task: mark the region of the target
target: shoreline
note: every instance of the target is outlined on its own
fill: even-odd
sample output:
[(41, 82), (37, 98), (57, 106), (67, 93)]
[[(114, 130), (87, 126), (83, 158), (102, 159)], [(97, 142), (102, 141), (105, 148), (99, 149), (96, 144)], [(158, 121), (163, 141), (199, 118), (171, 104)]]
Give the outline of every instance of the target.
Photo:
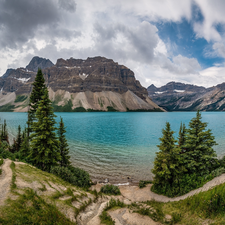
[(138, 186), (140, 180), (134, 179), (131, 177), (127, 178), (129, 177), (122, 179), (123, 178), (119, 179), (118, 179), (111, 177), (105, 177), (101, 179), (100, 179), (92, 175), (90, 175), (90, 177), (93, 183), (104, 185), (108, 184), (112, 184), (116, 186)]

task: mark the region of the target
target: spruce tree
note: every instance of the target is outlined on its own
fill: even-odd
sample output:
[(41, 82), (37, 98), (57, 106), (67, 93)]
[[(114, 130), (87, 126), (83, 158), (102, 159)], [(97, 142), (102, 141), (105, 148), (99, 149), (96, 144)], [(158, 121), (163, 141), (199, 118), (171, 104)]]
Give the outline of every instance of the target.
[(186, 127), (184, 123), (183, 125), (181, 121), (181, 123), (179, 132), (178, 141), (178, 145), (181, 150), (181, 153), (184, 153), (185, 151), (184, 144), (185, 146), (186, 134)]
[(212, 147), (216, 145), (215, 138), (212, 134), (210, 129), (206, 130), (207, 124), (207, 123), (201, 121), (202, 118), (200, 112), (198, 111), (195, 118), (192, 119), (189, 124), (189, 128), (187, 131), (186, 135), (186, 139), (184, 147), (186, 150), (185, 158), (186, 156), (185, 163), (187, 168), (190, 174), (194, 174), (195, 173), (199, 175), (209, 174), (217, 165), (218, 161), (216, 158), (216, 154)]
[(18, 133), (16, 142), (17, 146), (17, 149), (15, 150), (19, 151), (22, 143), (22, 141), (21, 128), (19, 124), (18, 129)]
[(7, 128), (5, 127), (7, 127), (6, 120), (4, 120), (4, 124), (2, 124), (1, 139), (1, 141), (7, 141), (5, 142), (9, 143), (8, 136)]
[(38, 107), (38, 103), (42, 98), (43, 94), (44, 96), (44, 92), (46, 89), (45, 80), (41, 69), (39, 67), (37, 74), (35, 78), (35, 80), (32, 85), (33, 86), (29, 101), (28, 119), (27, 123), (28, 127), (27, 132), (28, 130), (28, 138), (29, 136), (29, 135), (32, 131), (32, 124), (35, 119), (35, 114)]
[(28, 141), (27, 130), (27, 128), (25, 128), (25, 131), (23, 133), (23, 137), (19, 153), (20, 153), (20, 160), (26, 160), (24, 161), (29, 162), (28, 157), (30, 153), (30, 149), (28, 143), (29, 139)]
[(11, 151), (9, 152), (15, 153), (19, 151), (21, 147), (22, 141), (21, 128), (19, 124), (18, 128), (18, 132), (16, 140), (14, 137), (13, 142), (13, 143), (9, 150)]
[(179, 183), (179, 176), (182, 172), (182, 170), (180, 166), (181, 162), (180, 161), (180, 149), (175, 145), (176, 141), (173, 135), (174, 131), (171, 130), (169, 121), (166, 124), (166, 128), (162, 130), (163, 135), (160, 139), (161, 143), (158, 146), (158, 147), (160, 151), (156, 153), (156, 157), (154, 163), (154, 167), (152, 170), (153, 174), (155, 175), (154, 180), (153, 190), (157, 191), (159, 193), (165, 193), (167, 188), (171, 187), (174, 183)]
[(31, 151), (29, 157), (29, 159), (32, 163), (34, 165), (41, 169), (46, 171), (50, 171), (51, 166), (55, 166), (61, 159), (59, 151), (59, 143), (55, 131), (56, 131), (55, 124), (56, 123), (54, 117), (56, 117), (53, 112), (53, 109), (51, 105), (51, 102), (48, 96), (48, 91), (46, 88), (42, 97), (42, 98), (38, 104), (38, 107), (35, 114), (36, 120), (32, 123), (32, 127), (31, 127), (33, 131), (31, 135), (31, 145), (30, 143)]
[(66, 131), (64, 125), (63, 120), (60, 116), (59, 130), (58, 128), (59, 145), (59, 150), (61, 157), (60, 163), (61, 167), (66, 167), (70, 165), (70, 160), (69, 162), (70, 157), (69, 154), (69, 150), (67, 142), (65, 135)]

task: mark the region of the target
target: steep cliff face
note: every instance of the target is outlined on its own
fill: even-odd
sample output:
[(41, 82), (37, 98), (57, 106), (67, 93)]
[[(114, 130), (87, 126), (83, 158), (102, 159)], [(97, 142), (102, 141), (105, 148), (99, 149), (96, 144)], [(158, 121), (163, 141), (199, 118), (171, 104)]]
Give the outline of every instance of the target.
[(75, 59), (71, 58), (67, 60), (58, 59), (56, 65), (48, 69), (44, 70), (46, 77), (46, 81), (49, 87), (50, 87), (55, 91), (59, 89), (66, 90), (72, 93), (82, 92), (89, 91), (96, 92), (107, 91), (111, 91), (123, 94), (129, 90), (144, 100), (148, 94), (146, 89), (140, 85), (139, 81), (136, 80), (132, 71), (126, 67), (114, 62), (113, 60), (102, 57), (96, 57), (92, 58), (87, 58), (87, 60)]
[(220, 111), (225, 110), (225, 83), (220, 84), (214, 87), (207, 88), (199, 86), (192, 85), (173, 82), (171, 82), (166, 85), (159, 88), (157, 88), (153, 85), (149, 86), (147, 90), (148, 90), (149, 96), (155, 103), (166, 109), (170, 111), (197, 111), (195, 110), (213, 111), (217, 110)]
[(87, 58), (86, 60), (69, 58), (68, 60), (58, 59), (56, 64), (51, 66), (48, 60), (37, 57), (34, 57), (26, 68), (20, 68), (7, 71), (5, 76), (0, 78), (0, 86), (1, 90), (0, 95), (0, 106), (11, 103), (15, 106), (14, 110), (19, 111), (26, 111), (27, 98), (20, 96), (28, 96), (32, 89), (32, 84), (36, 75), (36, 69), (42, 67), (47, 86), (50, 92), (50, 96), (56, 106), (64, 106), (69, 104), (70, 108), (74, 109), (80, 107), (87, 109), (100, 110), (107, 111), (109, 107), (119, 111), (134, 110), (150, 110), (161, 109), (149, 99), (147, 91), (135, 78), (134, 74), (131, 70), (124, 66), (114, 62), (113, 60), (102, 57)]

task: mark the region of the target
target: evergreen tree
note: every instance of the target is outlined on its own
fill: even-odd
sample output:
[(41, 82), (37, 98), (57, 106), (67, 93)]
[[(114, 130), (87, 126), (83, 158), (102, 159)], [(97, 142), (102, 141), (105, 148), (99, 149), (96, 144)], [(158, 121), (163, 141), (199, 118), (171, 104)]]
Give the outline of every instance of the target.
[(24, 160), (28, 162), (29, 162), (28, 157), (30, 153), (30, 151), (28, 143), (29, 139), (28, 141), (27, 130), (27, 128), (25, 128), (25, 131), (23, 133), (23, 137), (19, 153), (20, 153), (20, 160)]
[(12, 146), (9, 147), (9, 151), (13, 153), (15, 153), (17, 151), (17, 147), (16, 140), (14, 137)]
[(32, 123), (32, 127), (31, 127), (33, 131), (31, 135), (31, 151), (29, 156), (29, 160), (33, 163), (32, 164), (43, 170), (50, 171), (50, 167), (57, 165), (61, 158), (59, 151), (59, 143), (55, 132), (56, 130), (55, 125), (55, 121), (54, 117), (56, 117), (53, 112), (52, 105), (51, 107), (51, 102), (48, 96), (48, 91), (49, 90), (45, 89), (44, 94), (41, 100), (38, 104), (38, 107), (35, 114), (36, 120)]
[(21, 128), (19, 124), (18, 129), (18, 133), (16, 142), (17, 146), (17, 151), (19, 151), (22, 143), (22, 141)]
[(178, 145), (181, 150), (181, 153), (184, 153), (185, 151), (184, 147), (186, 136), (186, 128), (184, 123), (183, 125), (181, 121), (181, 123), (179, 132), (178, 141)]
[(175, 183), (179, 183), (179, 176), (182, 172), (182, 170), (180, 166), (181, 162), (180, 161), (180, 149), (175, 145), (176, 141), (173, 135), (174, 133), (175, 132), (171, 130), (169, 121), (166, 124), (166, 128), (162, 130), (163, 135), (160, 139), (161, 143), (158, 147), (160, 151), (156, 153), (156, 157), (154, 163), (154, 167), (152, 170), (153, 174), (155, 175), (153, 189), (156, 190), (160, 190), (164, 192), (166, 188), (170, 187)]
[(1, 137), (1, 141), (7, 141), (5, 142), (9, 143), (8, 136), (7, 128), (5, 127), (7, 127), (6, 120), (4, 120), (4, 124), (2, 124)]
[(38, 107), (38, 103), (41, 99), (42, 101), (42, 96), (43, 96), (46, 89), (45, 82), (45, 80), (41, 69), (39, 67), (37, 74), (35, 78), (35, 80), (32, 85), (33, 85), (33, 88), (30, 97), (29, 102), (28, 119), (27, 123), (28, 127), (27, 132), (28, 130), (28, 138), (30, 133), (31, 131), (32, 133), (32, 123), (34, 122), (35, 118), (35, 114)]
[(70, 160), (69, 162), (70, 157), (69, 154), (69, 150), (67, 142), (65, 135), (66, 131), (64, 125), (63, 120), (60, 116), (59, 130), (58, 128), (59, 145), (59, 150), (61, 157), (60, 163), (61, 167), (66, 167), (70, 165)]
[(19, 151), (22, 143), (22, 139), (21, 130), (20, 124), (18, 127), (18, 132), (16, 140), (14, 137), (13, 141), (13, 145), (10, 147), (9, 151), (10, 149), (10, 152), (15, 153)]
[(192, 119), (189, 124), (189, 128), (187, 131), (186, 135), (186, 139), (184, 147), (186, 149), (185, 160), (186, 166), (190, 174), (195, 173), (201, 175), (205, 174), (209, 174), (217, 165), (218, 161), (216, 158), (216, 154), (212, 147), (216, 145), (215, 138), (212, 134), (210, 129), (206, 130), (207, 125), (208, 124), (201, 121), (202, 118), (200, 112), (198, 111), (195, 118)]

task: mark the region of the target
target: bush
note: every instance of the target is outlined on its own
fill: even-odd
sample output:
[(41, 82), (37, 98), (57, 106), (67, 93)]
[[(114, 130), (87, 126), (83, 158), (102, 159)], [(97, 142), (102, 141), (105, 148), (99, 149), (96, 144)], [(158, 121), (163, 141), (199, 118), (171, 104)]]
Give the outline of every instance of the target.
[(1, 158), (0, 163), (0, 167), (4, 162), (3, 158), (0, 157)]
[(225, 167), (225, 156), (222, 156), (224, 157), (218, 160), (218, 161), (221, 167)]
[(107, 184), (108, 185), (103, 185), (105, 186), (101, 187), (101, 192), (105, 194), (112, 195), (120, 195), (121, 193), (118, 187), (118, 186), (111, 185)]
[(149, 181), (140, 180), (139, 183), (139, 188), (143, 188), (146, 187), (147, 184), (151, 184), (153, 182), (149, 180)]
[(72, 167), (72, 166), (67, 167), (53, 166), (55, 167), (51, 167), (50, 172), (51, 173), (74, 185), (81, 187), (87, 188), (90, 187), (90, 178), (89, 174), (85, 171), (79, 168)]
[(78, 184), (76, 184), (80, 187), (90, 187), (91, 185), (91, 181), (89, 173), (82, 169), (76, 167), (70, 166), (68, 167), (69, 169), (77, 179)]
[(15, 159), (15, 155), (7, 150), (6, 150), (2, 147), (0, 147), (0, 157), (2, 157), (4, 159), (8, 158), (14, 161)]
[(111, 225), (115, 225), (115, 221), (112, 220), (111, 215), (110, 217), (106, 211), (103, 211), (101, 215), (99, 216), (101, 220), (101, 223), (104, 224)]

